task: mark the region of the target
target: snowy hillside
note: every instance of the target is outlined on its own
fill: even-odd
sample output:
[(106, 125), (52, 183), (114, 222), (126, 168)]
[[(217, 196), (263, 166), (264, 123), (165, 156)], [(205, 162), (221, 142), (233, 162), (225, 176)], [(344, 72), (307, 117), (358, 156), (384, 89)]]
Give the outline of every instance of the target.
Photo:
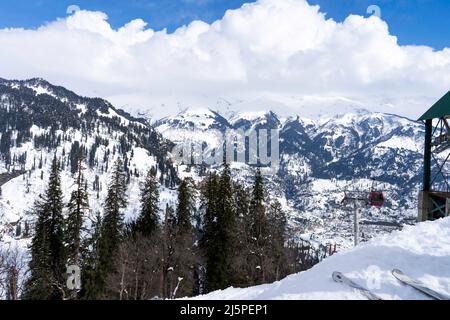
[(6, 243), (15, 242), (26, 244), (30, 235), (23, 231), (28, 227), (32, 227), (36, 217), (28, 214), (38, 196), (45, 190), (53, 157), (57, 157), (61, 163), (62, 169), (61, 175), (64, 200), (66, 204), (74, 187), (74, 170), (80, 150), (84, 150), (86, 170), (85, 174), (88, 182), (90, 210), (90, 218), (101, 212), (111, 174), (111, 169), (116, 158), (120, 156), (124, 158), (127, 172), (129, 205), (125, 212), (126, 221), (136, 215), (140, 207), (139, 200), (141, 184), (151, 166), (156, 168), (161, 185), (161, 209), (165, 208), (166, 203), (172, 204), (176, 195), (173, 189), (176, 177), (167, 155), (171, 143), (163, 138), (142, 119), (135, 118), (123, 111), (115, 108), (108, 102), (102, 99), (81, 97), (64, 88), (55, 86), (42, 79), (33, 79), (25, 81), (10, 81), (0, 79), (0, 188), (0, 242)]
[(427, 285), (432, 289), (446, 295), (450, 296), (450, 272), (448, 268), (450, 264), (450, 217), (432, 222), (426, 222), (407, 227), (402, 231), (397, 231), (385, 236), (381, 236), (355, 248), (340, 252), (326, 259), (309, 270), (298, 274), (292, 275), (276, 283), (242, 289), (234, 288), (214, 292), (207, 295), (196, 297), (196, 299), (209, 299), (213, 300), (230, 299), (237, 300), (280, 299), (335, 299), (339, 300), (352, 299), (366, 299), (360, 293), (342, 284), (334, 282), (331, 276), (334, 271), (339, 271), (359, 284), (369, 289), (383, 299), (430, 299), (413, 289), (402, 284), (392, 276), (391, 269), (398, 269)]

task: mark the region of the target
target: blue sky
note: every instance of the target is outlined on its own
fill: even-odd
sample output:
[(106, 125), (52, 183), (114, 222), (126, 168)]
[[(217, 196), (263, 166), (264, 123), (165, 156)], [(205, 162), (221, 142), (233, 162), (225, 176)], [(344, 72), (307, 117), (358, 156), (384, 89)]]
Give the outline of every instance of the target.
[[(28, 28), (28, 33), (18, 29), (0, 32), (0, 77), (10, 79), (41, 77), (83, 95), (105, 97), (117, 106), (127, 106), (128, 110), (150, 110), (159, 117), (171, 115), (182, 106), (205, 108), (216, 105), (219, 98), (235, 103), (236, 108), (257, 109), (267, 103), (289, 116), (303, 110), (325, 110), (349, 103), (372, 110), (399, 114), (414, 118), (422, 114), (424, 107), (432, 104), (450, 89), (450, 50), (440, 50), (450, 47), (450, 0), (308, 0), (310, 4), (319, 4), (328, 17), (340, 22), (352, 14), (357, 14), (340, 25), (325, 22), (312, 8), (301, 0), (262, 0), (257, 4), (223, 16), (227, 9), (238, 9), (245, 0), (8, 0), (0, 0), (0, 29), (7, 27)], [(220, 19), (217, 29), (203, 24), (193, 24), (182, 32), (168, 35), (145, 30), (137, 18), (144, 19), (154, 31), (167, 28), (170, 32), (196, 19), (210, 23)], [(43, 29), (34, 28), (67, 16), (66, 9), (74, 4), (87, 11), (72, 16), (66, 23), (53, 24)], [(377, 5), (390, 30), (379, 19), (363, 19), (370, 5)], [(106, 24), (103, 16), (92, 11), (102, 11), (110, 17)], [(132, 20), (136, 21), (114, 33), (111, 29), (121, 27)], [(398, 36), (397, 43), (390, 35)]]
[[(198, 19), (208, 22), (221, 18), (226, 10), (240, 7), (247, 0), (85, 0), (0, 0), (0, 28), (9, 27), (19, 27), (34, 28), (44, 23), (66, 15), (66, 8), (73, 4), (88, 10), (99, 10), (107, 13), (113, 26), (118, 27), (135, 18), (141, 18), (148, 22), (150, 27), (158, 30), (166, 28), (170, 31), (193, 20)], [(324, 12), (337, 21), (341, 21), (350, 14), (366, 15), (367, 6), (374, 4), (381, 8), (382, 18), (389, 23), (391, 33), (398, 36), (400, 44), (428, 45), (438, 49), (450, 46), (450, 20), (447, 15), (450, 11), (450, 0), (307, 0), (312, 4), (319, 4)]]

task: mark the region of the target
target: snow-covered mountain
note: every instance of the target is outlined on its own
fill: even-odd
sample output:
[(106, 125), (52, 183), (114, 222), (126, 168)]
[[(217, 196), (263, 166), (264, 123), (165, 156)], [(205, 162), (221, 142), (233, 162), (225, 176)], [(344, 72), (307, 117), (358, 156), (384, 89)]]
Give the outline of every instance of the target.
[[(180, 144), (187, 140), (205, 144), (210, 148), (217, 148), (222, 144), (225, 131), (241, 129), (245, 131), (264, 129), (276, 129), (279, 133), (280, 164), (275, 174), (267, 175), (267, 185), (272, 195), (281, 199), (289, 213), (291, 225), (299, 235), (325, 242), (347, 246), (352, 236), (352, 215), (341, 203), (346, 189), (356, 189), (368, 192), (372, 187), (385, 190), (386, 196), (386, 205), (382, 210), (365, 207), (361, 208), (363, 227), (363, 238), (369, 238), (379, 232), (391, 230), (396, 226), (413, 222), (416, 216), (417, 196), (421, 181), (422, 141), (425, 129), (421, 123), (402, 117), (390, 114), (368, 112), (362, 109), (336, 116), (321, 117), (313, 120), (296, 116), (281, 120), (274, 112), (250, 112), (232, 113), (225, 117), (218, 112), (206, 109), (196, 110), (188, 109), (174, 117), (169, 117), (156, 122), (156, 129), (166, 138)], [(235, 174), (250, 183), (254, 170), (252, 166), (235, 164)], [(195, 175), (195, 170), (189, 170), (191, 175)]]
[(448, 242), (450, 235), (450, 217), (436, 221), (421, 223), (415, 226), (408, 226), (404, 230), (381, 236), (355, 248), (345, 250), (326, 259), (309, 270), (288, 277), (275, 283), (246, 288), (231, 288), (196, 297), (193, 299), (210, 300), (298, 300), (307, 299), (350, 300), (361, 300), (368, 299), (359, 292), (343, 284), (334, 282), (332, 278), (332, 273), (338, 271), (360, 285), (369, 289), (382, 299), (391, 300), (419, 300), (432, 299), (418, 291), (399, 282), (390, 272), (394, 269), (400, 269), (411, 277), (420, 281), (441, 294), (450, 297), (450, 278), (447, 267), (450, 263), (450, 246)]
[[(103, 99), (82, 97), (64, 88), (55, 86), (42, 79), (33, 79), (25, 81), (0, 80), (0, 183), (2, 190), (0, 201), (0, 236), (5, 241), (19, 240), (23, 236), (15, 233), (17, 226), (34, 219), (26, 213), (45, 186), (51, 160), (55, 154), (62, 160), (63, 168), (62, 180), (65, 197), (69, 196), (73, 183), (72, 173), (75, 154), (79, 148), (85, 148), (88, 155), (87, 177), (90, 182), (91, 214), (101, 211), (101, 205), (104, 199), (111, 165), (119, 154), (125, 157), (129, 176), (129, 206), (126, 211), (127, 218), (134, 216), (138, 209), (139, 185), (150, 166), (157, 167), (161, 185), (161, 209), (168, 203), (173, 203), (176, 196), (174, 188), (178, 178), (190, 176), (199, 181), (205, 169), (174, 164), (171, 160), (173, 146), (187, 140), (199, 141), (212, 148), (221, 145), (226, 130), (245, 130), (274, 129), (279, 131), (280, 162), (275, 172), (266, 176), (266, 185), (271, 196), (279, 199), (288, 214), (291, 229), (299, 237), (346, 247), (352, 244), (352, 216), (350, 211), (341, 204), (345, 189), (356, 188), (367, 191), (372, 187), (371, 178), (376, 179), (378, 188), (384, 189), (388, 201), (383, 209), (361, 207), (362, 238), (367, 239), (381, 232), (390, 231), (397, 226), (410, 223), (415, 219), (421, 169), (423, 124), (394, 115), (359, 110), (337, 116), (320, 117), (312, 120), (298, 116), (282, 118), (272, 111), (232, 112), (228, 110), (188, 109), (176, 115), (159, 120), (150, 125), (147, 121), (115, 108)], [(235, 162), (231, 167), (234, 177), (250, 185), (254, 176), (254, 166)], [(211, 166), (213, 171), (221, 166)]]
[(124, 158), (128, 179), (129, 206), (125, 211), (126, 219), (135, 216), (139, 208), (140, 183), (152, 166), (157, 168), (161, 184), (161, 207), (164, 208), (166, 203), (172, 203), (176, 195), (173, 189), (177, 181), (176, 172), (168, 157), (168, 153), (173, 144), (165, 139), (142, 119), (135, 118), (123, 111), (115, 108), (108, 102), (102, 99), (81, 97), (65, 88), (54, 86), (42, 79), (35, 79), (24, 81), (9, 81), (0, 79), (0, 185), (0, 242), (5, 243), (14, 241), (26, 243), (28, 239), (25, 229), (33, 223), (35, 217), (27, 213), (40, 193), (44, 191), (48, 180), (51, 161), (55, 155), (60, 159), (62, 166), (62, 186), (66, 204), (74, 187), (73, 176), (78, 150), (83, 148), (87, 155), (87, 164), (86, 175), (90, 197), (91, 217), (102, 211), (101, 206), (105, 198), (111, 170), (115, 160), (119, 155)]

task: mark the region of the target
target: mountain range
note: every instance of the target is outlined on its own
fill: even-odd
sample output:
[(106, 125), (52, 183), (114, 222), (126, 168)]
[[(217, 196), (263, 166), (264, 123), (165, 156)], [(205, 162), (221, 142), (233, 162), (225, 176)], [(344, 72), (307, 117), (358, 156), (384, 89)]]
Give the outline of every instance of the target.
[[(367, 194), (373, 189), (382, 190), (386, 198), (385, 206), (381, 209), (368, 207), (363, 202), (360, 206), (362, 240), (414, 222), (416, 214), (417, 196), (421, 182), (424, 127), (422, 123), (393, 114), (375, 113), (363, 109), (311, 119), (296, 115), (283, 119), (272, 111), (250, 112), (233, 112), (209, 109), (187, 109), (175, 115), (152, 122), (114, 107), (104, 99), (82, 97), (67, 89), (53, 85), (42, 79), (34, 79), (22, 81), (0, 79), (0, 240), (7, 243), (15, 242), (26, 245), (30, 237), (23, 232), (25, 226), (33, 223), (34, 217), (27, 212), (44, 188), (52, 158), (56, 155), (62, 159), (62, 181), (64, 197), (68, 200), (73, 183), (74, 158), (80, 148), (85, 148), (92, 216), (101, 211), (112, 164), (118, 155), (124, 156), (128, 177), (130, 201), (125, 214), (127, 220), (135, 216), (139, 208), (139, 189), (146, 172), (152, 167), (156, 168), (160, 183), (161, 213), (167, 204), (174, 205), (176, 197), (176, 186), (181, 178), (188, 176), (199, 182), (205, 171), (203, 166), (183, 165), (173, 161), (173, 147), (188, 140), (199, 142), (210, 148), (217, 148), (221, 146), (223, 136), (227, 130), (278, 130), (280, 161), (274, 173), (265, 175), (265, 185), (270, 196), (278, 198), (288, 214), (290, 228), (297, 237), (323, 244), (327, 243), (347, 247), (352, 244), (353, 212), (349, 206), (342, 203), (346, 190), (357, 190)], [(254, 176), (255, 166), (242, 163), (232, 163), (233, 176), (249, 186)], [(220, 165), (211, 165), (206, 170), (220, 170)]]

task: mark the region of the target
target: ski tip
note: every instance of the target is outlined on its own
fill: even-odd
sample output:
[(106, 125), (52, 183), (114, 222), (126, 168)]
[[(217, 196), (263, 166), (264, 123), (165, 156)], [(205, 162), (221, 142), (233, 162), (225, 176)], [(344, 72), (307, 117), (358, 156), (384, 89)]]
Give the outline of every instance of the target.
[(397, 269), (393, 269), (391, 272), (394, 276), (397, 275), (402, 275), (404, 274), (401, 270)]
[(343, 280), (343, 276), (341, 272), (333, 272), (332, 277), (335, 282), (342, 282)]

